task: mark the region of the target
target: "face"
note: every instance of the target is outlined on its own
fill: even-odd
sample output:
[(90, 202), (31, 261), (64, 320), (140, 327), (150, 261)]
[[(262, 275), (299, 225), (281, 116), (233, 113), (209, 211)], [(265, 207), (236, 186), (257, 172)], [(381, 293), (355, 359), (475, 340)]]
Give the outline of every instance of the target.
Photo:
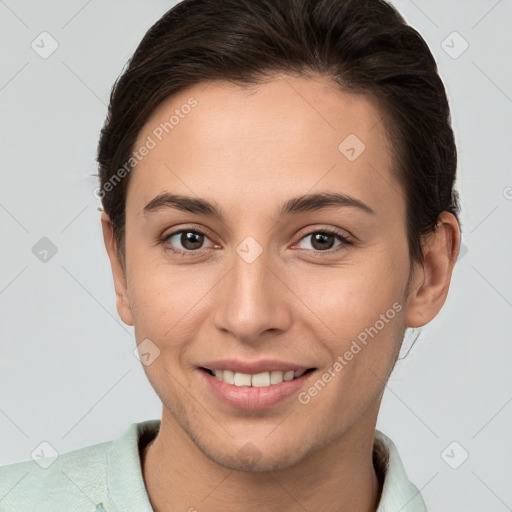
[(335, 442), (352, 429), (371, 429), (388, 376), (393, 368), (407, 323), (408, 300), (406, 290), (411, 271), (406, 232), (406, 213), (402, 187), (396, 179), (378, 104), (369, 97), (343, 93), (324, 79), (279, 77), (249, 90), (222, 81), (191, 87), (161, 104), (140, 133), (134, 148), (151, 147), (132, 171), (126, 202), (125, 277), (117, 280), (119, 314), (127, 324), (134, 325), (137, 343), (145, 342), (154, 361), (143, 368), (163, 403), (165, 416), (183, 429), (199, 449), (211, 459), (230, 468), (260, 471), (289, 467)]

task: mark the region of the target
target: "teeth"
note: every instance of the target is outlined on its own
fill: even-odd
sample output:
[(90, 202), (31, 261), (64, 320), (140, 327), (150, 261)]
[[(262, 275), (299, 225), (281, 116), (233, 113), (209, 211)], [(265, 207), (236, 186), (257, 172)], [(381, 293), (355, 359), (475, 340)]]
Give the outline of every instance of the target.
[(237, 386), (251, 386), (251, 375), (249, 374), (245, 374), (236, 372), (234, 376), (234, 384)]
[(265, 387), (282, 383), (284, 381), (289, 381), (302, 376), (306, 370), (288, 371), (285, 372), (281, 371), (262, 372), (258, 374), (246, 374), (237, 372), (233, 372), (229, 370), (212, 370), (212, 371), (217, 379), (232, 385), (239, 386)]
[(283, 383), (283, 372), (279, 371), (272, 371), (270, 374), (270, 384), (280, 384), (282, 381)]
[(270, 376), (269, 372), (263, 372), (261, 373), (252, 375), (251, 379), (251, 383), (253, 387), (263, 387), (270, 386), (271, 383)]
[(220, 380), (222, 380), (227, 383), (233, 385), (235, 382), (235, 373), (231, 371), (227, 370), (223, 370), (223, 375)]

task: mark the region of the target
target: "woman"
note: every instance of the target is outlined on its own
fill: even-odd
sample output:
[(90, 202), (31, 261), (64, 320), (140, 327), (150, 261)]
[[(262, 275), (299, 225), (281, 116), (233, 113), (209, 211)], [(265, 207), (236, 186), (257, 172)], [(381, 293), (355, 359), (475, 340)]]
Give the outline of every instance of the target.
[(98, 150), (103, 234), (112, 269), (119, 315), (126, 324), (134, 326), (139, 357), (149, 380), (163, 404), (162, 419), (132, 424), (120, 439), (62, 455), (44, 471), (29, 461), (0, 469), (0, 480), (7, 490), (20, 483), (1, 503), (2, 510), (42, 510), (107, 511), (299, 511), (426, 511), (419, 489), (408, 479), (393, 441), (375, 427), (382, 396), (407, 328), (423, 326), (436, 316), (445, 302), (460, 243), (457, 194), (454, 189), (456, 153), (446, 93), (427, 43), (390, 5), (380, 0), (184, 0), (165, 14), (147, 33), (113, 90)]

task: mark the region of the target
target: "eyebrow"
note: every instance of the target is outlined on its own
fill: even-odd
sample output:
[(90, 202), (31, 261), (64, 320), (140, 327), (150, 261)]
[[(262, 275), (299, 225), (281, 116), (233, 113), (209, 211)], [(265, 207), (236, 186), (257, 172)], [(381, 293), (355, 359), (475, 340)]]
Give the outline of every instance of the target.
[[(290, 199), (283, 203), (278, 211), (278, 216), (281, 217), (320, 210), (335, 207), (355, 207), (368, 214), (375, 214), (374, 210), (360, 200), (345, 194), (324, 192), (304, 195)], [(169, 193), (164, 193), (157, 196), (146, 205), (143, 210), (144, 214), (155, 212), (164, 208), (171, 208), (196, 214), (200, 214), (210, 216), (218, 219), (224, 221), (224, 216), (220, 208), (215, 204), (205, 199)]]

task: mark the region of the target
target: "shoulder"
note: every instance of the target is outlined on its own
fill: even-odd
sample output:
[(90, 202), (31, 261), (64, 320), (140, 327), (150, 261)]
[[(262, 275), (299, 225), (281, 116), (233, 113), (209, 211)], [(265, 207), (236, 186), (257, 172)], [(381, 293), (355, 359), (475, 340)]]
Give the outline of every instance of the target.
[(0, 512), (110, 512), (118, 510), (144, 512), (152, 511), (145, 489), (140, 462), (139, 442), (146, 442), (157, 434), (160, 424), (160, 420), (150, 420), (138, 423), (132, 423), (118, 439), (89, 446), (50, 458), (37, 457), (37, 452), (34, 460), (26, 461), (0, 467)]
[[(64, 454), (53, 457), (26, 461), (0, 467), (0, 512), (33, 511), (36, 506), (38, 511), (55, 510), (65, 506), (72, 510), (84, 510), (91, 511), (95, 510), (94, 496), (105, 496), (107, 483), (106, 471), (107, 467), (106, 454), (113, 441), (109, 441), (75, 450)], [(86, 504), (86, 508), (80, 505)]]

